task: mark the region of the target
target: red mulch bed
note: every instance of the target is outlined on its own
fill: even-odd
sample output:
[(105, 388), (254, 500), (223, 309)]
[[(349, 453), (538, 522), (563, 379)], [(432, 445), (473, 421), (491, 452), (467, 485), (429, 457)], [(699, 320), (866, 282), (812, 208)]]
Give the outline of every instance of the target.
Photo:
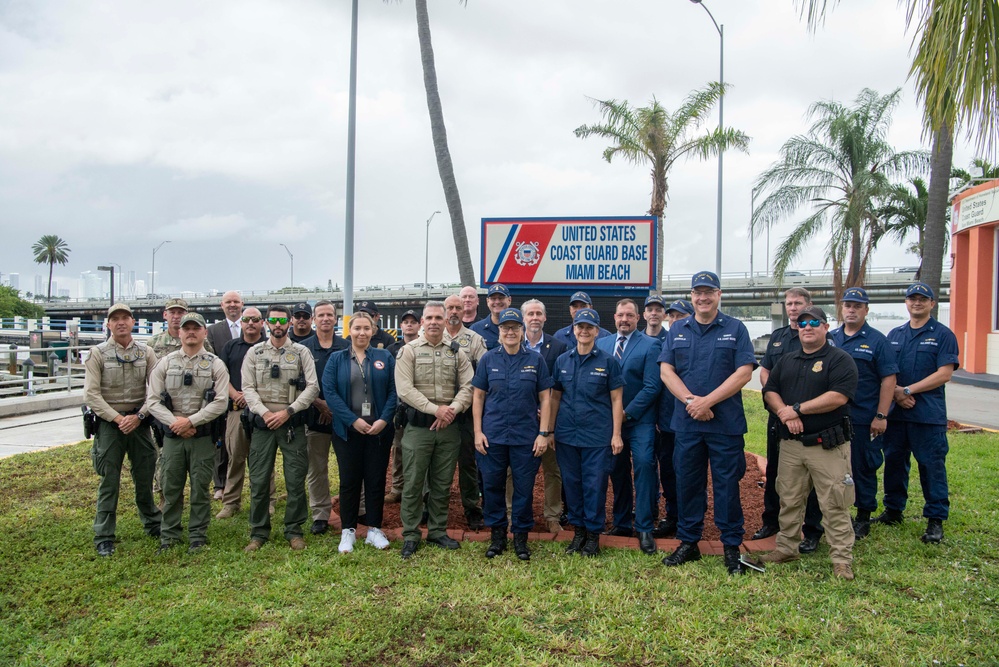
[[(765, 478), (759, 468), (756, 456), (746, 453), (747, 471), (740, 483), (740, 491), (745, 521), (745, 538), (749, 539), (761, 526), (761, 517), (763, 509), (763, 492), (762, 483)], [(451, 491), (448, 528), (467, 530), (467, 525), (460, 499), (457, 472), (456, 472)], [(534, 487), (534, 513), (536, 525), (534, 531), (539, 532), (547, 532), (543, 514), (543, 476), (540, 469)], [(718, 540), (720, 535), (713, 521), (713, 499), (709, 472), (708, 485), (708, 505), (702, 540)], [(386, 529), (401, 527), (400, 512), (400, 504), (385, 504), (382, 527)], [(612, 494), (609, 487), (607, 503), (608, 528), (612, 515)], [(333, 503), (333, 511), (339, 514), (339, 498), (335, 497)], [(660, 518), (665, 516), (664, 503), (660, 505)], [(389, 471), (387, 489), (392, 486)], [(337, 480), (330, 480), (335, 484)]]

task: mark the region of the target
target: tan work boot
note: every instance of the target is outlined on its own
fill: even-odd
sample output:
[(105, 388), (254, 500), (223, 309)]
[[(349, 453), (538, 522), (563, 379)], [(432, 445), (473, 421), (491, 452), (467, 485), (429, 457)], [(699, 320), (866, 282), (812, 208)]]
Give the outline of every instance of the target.
[(302, 537), (293, 537), (289, 542), (291, 549), (297, 551), (304, 550), (306, 547), (306, 543)]
[(398, 504), (401, 500), (401, 492), (399, 491), (393, 490), (385, 494), (384, 499), (384, 503), (389, 504)]
[(234, 516), (239, 510), (239, 508), (231, 505), (226, 505), (217, 513), (215, 518), (221, 520), (230, 518)]
[(252, 539), (244, 548), (244, 552), (249, 553), (254, 552), (258, 550), (263, 546), (264, 542), (258, 539)]
[(558, 534), (562, 529), (561, 525), (557, 518), (546, 519), (546, 524), (549, 532), (554, 534)]
[(847, 580), (854, 580), (855, 577), (850, 564), (842, 563), (833, 563), (833, 573), (835, 577)]
[(758, 562), (766, 564), (781, 564), (800, 560), (800, 556), (795, 553), (787, 553), (775, 550), (759, 557)]

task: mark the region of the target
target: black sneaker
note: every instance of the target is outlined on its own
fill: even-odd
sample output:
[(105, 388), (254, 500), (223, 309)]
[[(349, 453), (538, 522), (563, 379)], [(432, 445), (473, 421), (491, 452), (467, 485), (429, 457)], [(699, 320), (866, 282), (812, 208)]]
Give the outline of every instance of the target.
[(190, 543), (188, 551), (189, 554), (194, 554), (206, 548), (206, 541), (202, 540), (195, 540)]
[(881, 514), (872, 520), (871, 522), (888, 526), (894, 526), (901, 525), (903, 521), (903, 513), (898, 510), (890, 509), (886, 508)]
[(579, 552), (586, 540), (587, 532), (584, 527), (575, 527), (574, 537), (565, 550), (565, 554), (574, 554)]
[(328, 521), (324, 520), (315, 520), (312, 524), (310, 531), (312, 534), (317, 535), (325, 534), (329, 530), (329, 525)]
[(97, 554), (101, 557), (109, 557), (115, 553), (115, 546), (113, 540), (106, 540), (97, 544), (96, 547)]
[(495, 527), (491, 529), (491, 542), (485, 554), (486, 557), (491, 559), (501, 554), (505, 551), (507, 544), (507, 533), (505, 528)]
[(680, 546), (671, 554), (663, 559), (663, 564), (670, 567), (677, 566), (690, 562), (701, 560), (701, 555), (697, 543), (691, 542), (681, 542)]
[(406, 540), (404, 543), (400, 553), (401, 559), (408, 559), (414, 555), (418, 548), (419, 542), (415, 540)]
[(943, 538), (944, 534), (943, 533), (942, 520), (938, 519), (929, 519), (927, 527), (924, 533), (921, 537), (921, 540), (925, 543), (939, 544)]

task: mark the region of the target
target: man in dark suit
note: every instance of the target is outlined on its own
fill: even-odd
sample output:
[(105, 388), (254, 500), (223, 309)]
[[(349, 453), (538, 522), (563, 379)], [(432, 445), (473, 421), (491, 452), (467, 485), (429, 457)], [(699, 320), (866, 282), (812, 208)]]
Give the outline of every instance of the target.
[[(616, 304), (615, 317), (616, 335), (608, 336), (597, 340), (597, 347), (615, 357), (621, 365), (625, 384), (623, 398), (625, 412), (622, 436), (624, 447), (621, 453), (615, 456), (611, 478), (614, 494), (614, 527), (611, 534), (631, 536), (633, 520), (642, 552), (655, 555), (657, 549), (653, 536), (658, 488), (657, 462), (654, 449), (658, 399), (662, 389), (657, 361), (661, 348), (659, 341), (638, 331), (639, 313), (637, 304), (632, 299), (622, 299)], [(634, 471), (634, 501), (633, 497), (632, 467)]]
[[(240, 321), (244, 305), (240, 294), (235, 291), (228, 291), (223, 294), (221, 305), (225, 319), (207, 327), (207, 345), (219, 355), (227, 343), (234, 338), (239, 338), (241, 334)], [(214, 486), (214, 499), (222, 500), (226, 483), (229, 460), (228, 452), (225, 443), (225, 422), (223, 422), (222, 433), (216, 447), (213, 478)]]
[[(529, 350), (536, 351), (544, 358), (550, 374), (554, 366), (555, 360), (567, 350), (565, 343), (544, 333), (544, 326), (546, 322), (546, 312), (545, 305), (537, 299), (532, 299), (523, 303), (521, 307), (525, 323), (525, 334), (524, 347)], [(561, 475), (553, 448), (549, 448), (543, 453), (541, 462), (544, 478), (544, 512), (545, 522), (550, 532), (557, 534), (561, 529), (564, 510)]]

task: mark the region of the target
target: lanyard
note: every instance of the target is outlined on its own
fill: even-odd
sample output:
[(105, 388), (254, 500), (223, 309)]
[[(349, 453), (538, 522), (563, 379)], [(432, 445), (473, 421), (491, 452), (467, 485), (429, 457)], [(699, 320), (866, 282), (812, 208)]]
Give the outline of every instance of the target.
[[(362, 362), (358, 359), (355, 352), (352, 347), (351, 352), (351, 357), (357, 364), (359, 372), (361, 377), (364, 390), (365, 398), (368, 393), (368, 387), (365, 373)], [(369, 361), (366, 354), (365, 356), (364, 363), (368, 363)]]

